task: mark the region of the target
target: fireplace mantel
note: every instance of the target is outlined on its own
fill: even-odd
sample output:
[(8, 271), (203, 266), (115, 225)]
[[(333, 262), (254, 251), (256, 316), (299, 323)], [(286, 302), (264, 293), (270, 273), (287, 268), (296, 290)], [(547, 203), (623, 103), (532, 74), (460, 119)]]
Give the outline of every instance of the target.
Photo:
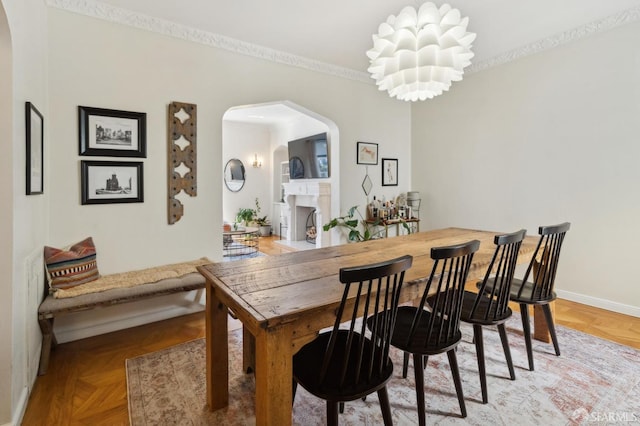
[(306, 238), (306, 216), (302, 215), (298, 212), (298, 207), (307, 207), (316, 209), (315, 219), (317, 234), (315, 244), (316, 248), (331, 246), (330, 233), (322, 231), (322, 225), (328, 222), (331, 215), (331, 183), (327, 182), (297, 180), (283, 184), (285, 205), (283, 210), (283, 214), (286, 218), (288, 225), (286, 237), (288, 241), (304, 241)]

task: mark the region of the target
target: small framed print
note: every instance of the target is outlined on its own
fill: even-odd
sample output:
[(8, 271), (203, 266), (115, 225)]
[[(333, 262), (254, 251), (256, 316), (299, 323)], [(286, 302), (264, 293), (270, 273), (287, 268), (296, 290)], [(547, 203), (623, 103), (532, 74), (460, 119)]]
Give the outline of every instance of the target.
[(398, 186), (398, 160), (396, 159), (382, 158), (382, 186)]
[(43, 164), (44, 160), (43, 155), (43, 137), (44, 123), (43, 116), (31, 102), (25, 102), (26, 131), (26, 195), (43, 194)]
[(79, 106), (79, 155), (92, 156), (138, 157), (146, 159), (146, 113), (123, 111)]
[(378, 165), (378, 143), (357, 142), (357, 164), (372, 165)]
[(81, 161), (81, 197), (82, 205), (93, 204), (126, 203), (143, 202), (143, 162), (105, 161)]

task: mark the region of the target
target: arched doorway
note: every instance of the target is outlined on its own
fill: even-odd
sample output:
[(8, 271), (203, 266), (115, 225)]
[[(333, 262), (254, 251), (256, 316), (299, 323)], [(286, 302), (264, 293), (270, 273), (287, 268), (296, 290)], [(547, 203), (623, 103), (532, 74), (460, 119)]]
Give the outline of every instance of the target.
[[(331, 186), (331, 195), (330, 212), (325, 212), (325, 218), (339, 216), (340, 196), (339, 190), (340, 166), (339, 132), (335, 123), (329, 119), (290, 101), (278, 101), (266, 103), (233, 107), (223, 115), (222, 158), (222, 170), (230, 159), (237, 158), (243, 162), (246, 175), (245, 184), (240, 191), (235, 192), (223, 187), (222, 207), (223, 221), (231, 222), (239, 208), (255, 208), (255, 198), (259, 200), (261, 208), (261, 216), (268, 215), (271, 221), (274, 234), (280, 234), (281, 211), (284, 207), (282, 189), (282, 183), (287, 181), (285, 169), (288, 162), (287, 147), (288, 141), (318, 133), (326, 132), (329, 143), (329, 156), (330, 177), (319, 180)], [(331, 238), (325, 238), (325, 244), (330, 245)], [(256, 160), (260, 167), (254, 167)]]

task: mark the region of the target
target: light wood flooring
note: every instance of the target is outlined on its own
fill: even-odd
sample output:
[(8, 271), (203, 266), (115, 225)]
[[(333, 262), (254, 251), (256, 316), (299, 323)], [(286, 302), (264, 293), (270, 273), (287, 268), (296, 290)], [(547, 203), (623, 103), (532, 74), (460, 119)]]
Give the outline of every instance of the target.
[[(38, 377), (30, 398), (22, 425), (129, 425), (127, 400), (125, 360), (131, 358), (204, 336), (204, 312), (180, 317), (59, 345), (52, 351), (49, 369), (46, 375)], [(559, 299), (556, 304), (555, 315), (556, 323), (629, 346), (640, 349), (640, 318), (623, 315)], [(274, 243), (277, 237), (263, 237), (260, 241), (260, 250), (271, 255), (291, 250)]]

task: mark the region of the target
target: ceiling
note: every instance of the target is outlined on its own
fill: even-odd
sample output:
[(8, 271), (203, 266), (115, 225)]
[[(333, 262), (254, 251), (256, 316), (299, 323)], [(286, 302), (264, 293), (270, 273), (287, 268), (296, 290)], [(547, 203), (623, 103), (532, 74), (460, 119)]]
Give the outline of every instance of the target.
[[(226, 37), (356, 71), (365, 74), (369, 64), (365, 52), (372, 47), (372, 34), (376, 33), (379, 25), (391, 14), (397, 15), (406, 5), (419, 6), (422, 2), (406, 0), (325, 0), (312, 2), (303, 0), (232, 0), (191, 0), (187, 2), (171, 0), (100, 0), (101, 3)], [(518, 49), (525, 51), (527, 46), (578, 28), (603, 26), (599, 21), (631, 9), (638, 10), (633, 16), (640, 16), (640, 0), (547, 0), (525, 1), (503, 0), (451, 0), (447, 2), (470, 19), (468, 31), (478, 34), (472, 48), (475, 55), (471, 64), (481, 64)], [(251, 115), (261, 115), (252, 110)], [(438, 6), (445, 2), (435, 1)]]
[[(368, 62), (365, 52), (372, 46), (372, 34), (377, 32), (378, 26), (391, 14), (396, 15), (406, 5), (418, 6), (424, 2), (405, 0), (324, 0), (320, 1), (296, 0), (192, 0), (188, 1), (162, 0), (100, 0), (100, 2), (165, 20), (258, 45), (366, 73)], [(631, 8), (640, 7), (640, 0), (481, 0), (449, 0), (450, 4), (470, 20), (468, 30), (478, 35), (472, 47), (475, 54), (474, 62), (481, 62), (511, 50), (607, 17)], [(434, 1), (439, 5), (445, 1)]]

